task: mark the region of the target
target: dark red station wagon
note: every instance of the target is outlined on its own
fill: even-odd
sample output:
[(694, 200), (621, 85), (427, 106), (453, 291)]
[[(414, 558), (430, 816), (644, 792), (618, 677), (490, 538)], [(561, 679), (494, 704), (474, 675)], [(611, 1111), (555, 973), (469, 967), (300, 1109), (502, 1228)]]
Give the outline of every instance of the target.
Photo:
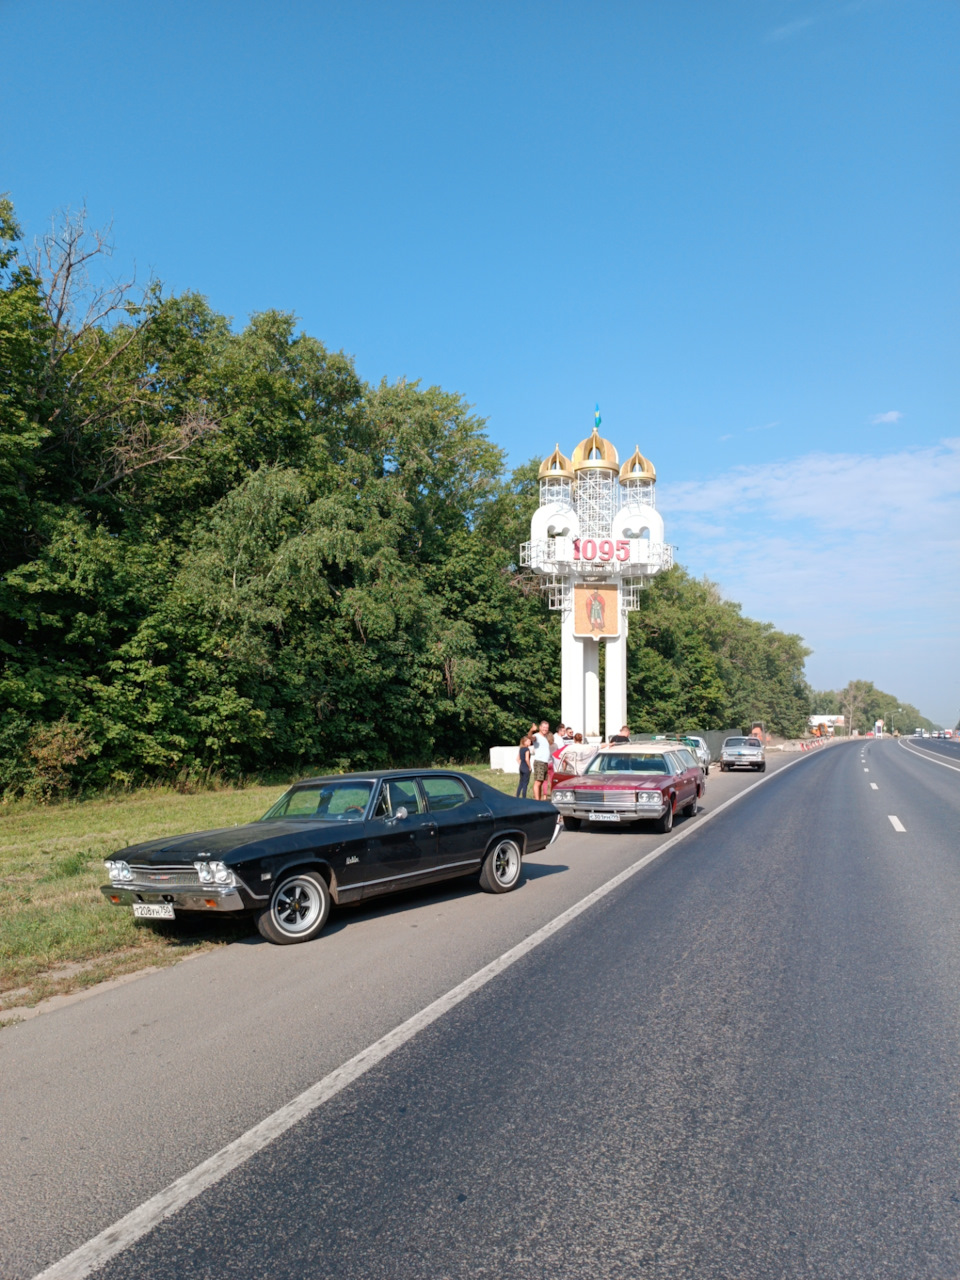
[(602, 746), (582, 774), (559, 774), (555, 776), (551, 800), (562, 815), (566, 829), (578, 830), (584, 821), (626, 824), (652, 819), (658, 832), (669, 832), (678, 810), (689, 816), (695, 815), (707, 784), (703, 770), (690, 748), (679, 743), (659, 741)]

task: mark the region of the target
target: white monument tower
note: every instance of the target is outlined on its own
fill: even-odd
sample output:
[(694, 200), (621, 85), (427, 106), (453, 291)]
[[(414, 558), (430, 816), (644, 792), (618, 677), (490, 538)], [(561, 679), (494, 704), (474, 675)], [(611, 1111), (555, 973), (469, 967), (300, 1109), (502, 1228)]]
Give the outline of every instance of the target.
[(621, 467), (614, 445), (599, 435), (599, 410), (593, 434), (577, 445), (570, 460), (557, 449), (540, 466), (540, 505), (532, 517), (530, 542), (521, 547), (521, 563), (538, 574), (550, 608), (562, 613), (561, 670), (561, 719), (590, 738), (600, 737), (600, 643), (606, 643), (605, 736), (614, 735), (627, 720), (626, 652), (629, 610), (637, 608), (639, 592), (655, 574), (672, 565), (672, 548), (664, 542), (663, 521), (655, 507), (655, 468), (637, 449)]

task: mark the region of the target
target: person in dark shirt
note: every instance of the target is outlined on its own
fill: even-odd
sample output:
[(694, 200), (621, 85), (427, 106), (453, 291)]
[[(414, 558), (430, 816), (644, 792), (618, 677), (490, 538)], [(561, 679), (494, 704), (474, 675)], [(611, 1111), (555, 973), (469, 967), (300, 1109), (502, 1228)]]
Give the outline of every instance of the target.
[(518, 759), (520, 776), (516, 794), (516, 798), (527, 798), (527, 789), (531, 771), (530, 756), (531, 738), (525, 734), (519, 745)]

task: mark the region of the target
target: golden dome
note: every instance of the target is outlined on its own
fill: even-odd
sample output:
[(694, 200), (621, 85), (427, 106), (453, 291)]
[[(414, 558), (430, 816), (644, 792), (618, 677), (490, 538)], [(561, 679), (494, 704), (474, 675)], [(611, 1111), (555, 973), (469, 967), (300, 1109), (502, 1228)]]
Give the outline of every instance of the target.
[(573, 453), (573, 471), (590, 470), (617, 470), (619, 466), (617, 451), (611, 442), (601, 437), (595, 427), (592, 435), (578, 444)]
[(639, 481), (656, 482), (656, 472), (652, 463), (642, 455), (637, 447), (632, 455), (623, 465), (620, 470), (620, 482)]
[(571, 480), (575, 479), (571, 461), (561, 453), (557, 444), (554, 452), (542, 462), (539, 471), (539, 479), (554, 478)]

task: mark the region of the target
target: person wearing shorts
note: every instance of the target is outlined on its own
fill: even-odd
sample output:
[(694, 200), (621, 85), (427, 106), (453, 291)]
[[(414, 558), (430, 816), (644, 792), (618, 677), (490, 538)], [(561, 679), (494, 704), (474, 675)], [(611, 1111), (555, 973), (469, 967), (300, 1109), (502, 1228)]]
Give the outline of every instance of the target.
[(547, 798), (543, 794), (544, 787), (547, 782), (549, 767), (552, 761), (552, 751), (553, 747), (548, 722), (543, 721), (540, 725), (533, 743), (533, 779), (534, 799), (541, 800)]

